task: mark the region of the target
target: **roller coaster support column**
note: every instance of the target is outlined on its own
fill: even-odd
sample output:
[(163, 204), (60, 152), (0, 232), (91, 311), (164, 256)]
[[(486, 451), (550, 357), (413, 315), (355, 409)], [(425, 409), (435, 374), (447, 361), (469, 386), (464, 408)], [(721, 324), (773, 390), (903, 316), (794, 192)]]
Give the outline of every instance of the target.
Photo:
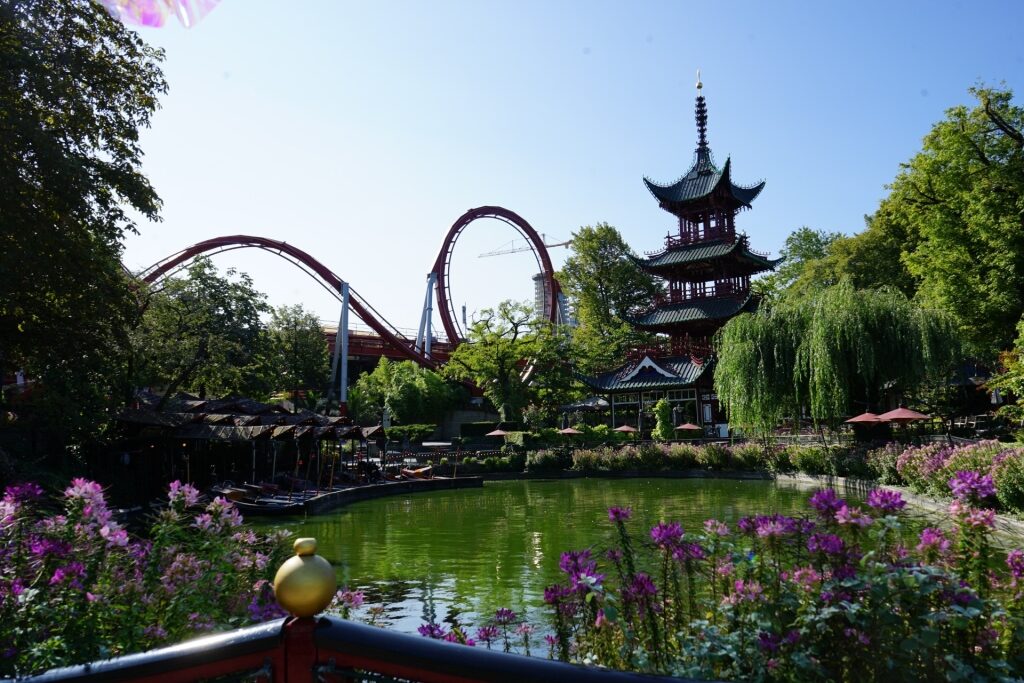
[(342, 282), (340, 287), (342, 300), (342, 305), (338, 329), (336, 335), (331, 370), (331, 388), (328, 395), (328, 402), (334, 393), (334, 380), (338, 376), (339, 415), (347, 414), (348, 357), (349, 335), (348, 324), (349, 302), (349, 286), (347, 282)]
[(436, 272), (430, 272), (427, 277), (427, 285), (422, 314), (415, 345), (416, 350), (429, 358), (431, 353), (432, 334), (431, 325), (432, 315), (433, 291), (436, 284), (437, 277)]

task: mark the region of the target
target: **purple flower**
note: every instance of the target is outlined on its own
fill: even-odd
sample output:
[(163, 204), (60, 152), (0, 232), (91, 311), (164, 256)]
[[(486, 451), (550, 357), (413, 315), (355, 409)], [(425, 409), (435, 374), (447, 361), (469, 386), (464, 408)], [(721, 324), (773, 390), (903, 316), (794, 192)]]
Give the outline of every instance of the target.
[(337, 592), (336, 599), (343, 607), (350, 609), (354, 609), (358, 608), (364, 603), (365, 597), (364, 593), (358, 590), (354, 591), (346, 589), (342, 589)]
[(990, 475), (982, 475), (973, 471), (959, 471), (948, 482), (954, 497), (962, 501), (981, 500), (995, 495), (995, 485)]
[(177, 480), (169, 484), (168, 499), (172, 505), (179, 505), (183, 508), (195, 505), (199, 501), (200, 493), (196, 488), (189, 484), (184, 484)]
[(753, 534), (756, 527), (755, 520), (750, 517), (744, 517), (737, 521), (737, 525), (741, 533), (748, 534)]
[(857, 526), (862, 528), (873, 524), (873, 519), (865, 514), (859, 507), (855, 507), (851, 508), (844, 503), (835, 514), (836, 521), (841, 525)]
[(683, 543), (672, 550), (672, 558), (682, 563), (683, 562), (694, 560), (701, 560), (706, 558), (707, 554), (703, 547), (696, 543)]
[(757, 602), (765, 599), (763, 586), (758, 581), (745, 581), (741, 579), (734, 582), (734, 593), (725, 600), (733, 605), (739, 602)]
[(499, 608), (495, 614), (495, 622), (502, 625), (510, 624), (516, 621), (517, 615), (513, 610), (506, 608)]
[(1016, 549), (1009, 552), (1007, 556), (1006, 563), (1009, 568), (1011, 573), (1014, 578), (1019, 580), (1024, 578), (1024, 550)]
[(837, 511), (842, 507), (846, 505), (846, 501), (838, 497), (837, 492), (830, 488), (819, 491), (812, 496), (809, 501), (810, 506), (816, 510), (820, 516), (826, 519), (832, 518)]
[(814, 534), (808, 538), (807, 547), (810, 553), (820, 553), (832, 556), (838, 556), (842, 554), (845, 548), (844, 542), (839, 536), (832, 534)]
[(662, 548), (666, 548), (676, 545), (681, 539), (684, 532), (682, 526), (677, 522), (666, 523), (660, 522), (651, 529), (650, 534), (652, 539), (656, 545)]
[(778, 650), (783, 638), (776, 634), (769, 632), (761, 631), (758, 636), (758, 644), (760, 649), (764, 652), (772, 653)]
[(546, 604), (557, 605), (563, 602), (574, 594), (571, 588), (559, 584), (555, 584), (544, 589), (544, 601)]
[(56, 569), (49, 582), (49, 585), (57, 585), (69, 580), (72, 586), (77, 588), (81, 588), (81, 584), (79, 578), (83, 576), (85, 572), (85, 568), (83, 564), (76, 561), (68, 564), (67, 566)]
[(724, 536), (728, 536), (730, 533), (728, 526), (723, 522), (713, 519), (707, 519), (704, 523), (705, 532), (711, 535)]
[(626, 590), (631, 597), (635, 599), (639, 599), (645, 596), (654, 596), (657, 592), (657, 588), (652, 579), (646, 574), (642, 572), (638, 572), (634, 577), (630, 585)]
[(492, 642), (499, 637), (499, 629), (495, 626), (489, 625), (478, 628), (476, 632), (476, 639), (485, 642), (488, 648), (489, 648)]
[(587, 590), (594, 587), (599, 587), (605, 577), (604, 574), (597, 573), (597, 562), (592, 558), (589, 550), (571, 551), (562, 554), (559, 564), (560, 569), (569, 576), (572, 589), (580, 589)]
[(770, 515), (760, 515), (755, 518), (755, 532), (758, 537), (765, 538), (779, 538), (790, 535), (796, 532), (797, 528), (797, 521), (792, 518), (777, 514)]
[(935, 528), (925, 528), (921, 533), (919, 539), (919, 543), (916, 547), (917, 551), (923, 555), (927, 561), (933, 561), (938, 557), (946, 554), (950, 550), (951, 543), (942, 530)]
[(27, 502), (41, 498), (43, 494), (43, 489), (37, 484), (30, 481), (25, 483), (9, 486), (5, 489), (4, 498), (12, 502), (22, 503)]
[(994, 528), (995, 524), (995, 513), (993, 509), (974, 508), (970, 508), (967, 514), (964, 518), (964, 522), (968, 525), (973, 527)]
[(630, 519), (632, 512), (632, 507), (627, 507), (623, 508), (619, 507), (610, 507), (608, 511), (609, 520), (613, 522), (621, 522)]
[(867, 501), (867, 505), (882, 513), (894, 513), (905, 507), (906, 503), (899, 492), (885, 489), (874, 489), (868, 494)]
[(418, 627), (417, 630), (421, 636), (433, 639), (444, 639), (447, 634), (447, 631), (439, 625), (433, 622), (429, 622)]
[(553, 648), (557, 645), (559, 641), (557, 636), (549, 634), (544, 636), (544, 640), (549, 646)]
[(51, 555), (57, 558), (62, 558), (68, 555), (71, 550), (70, 544), (62, 541), (41, 537), (31, 537), (28, 544), (30, 554), (41, 559)]

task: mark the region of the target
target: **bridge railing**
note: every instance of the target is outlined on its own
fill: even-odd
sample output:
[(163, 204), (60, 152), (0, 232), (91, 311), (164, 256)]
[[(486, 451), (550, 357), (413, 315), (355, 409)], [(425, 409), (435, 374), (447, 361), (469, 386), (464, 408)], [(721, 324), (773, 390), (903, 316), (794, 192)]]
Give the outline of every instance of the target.
[(391, 681), (414, 683), (566, 683), (684, 683), (687, 679), (660, 677), (586, 667), (540, 658), (528, 657), (401, 634), (328, 616), (314, 616), (329, 604), (337, 584), (328, 563), (315, 554), (315, 540), (301, 539), (295, 542), (298, 555), (285, 562), (275, 579), (275, 593), (280, 603), (292, 612), (293, 616), (156, 650), (54, 670), (18, 680), (39, 683), (182, 683), (196, 681), (246, 681), (254, 683), (343, 683)]

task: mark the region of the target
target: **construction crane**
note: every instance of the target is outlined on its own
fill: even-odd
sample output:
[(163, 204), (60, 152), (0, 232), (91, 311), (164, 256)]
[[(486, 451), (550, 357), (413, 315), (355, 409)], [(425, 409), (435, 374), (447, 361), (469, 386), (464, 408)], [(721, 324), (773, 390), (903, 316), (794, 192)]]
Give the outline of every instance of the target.
[[(479, 258), (489, 257), (528, 251), (533, 248), (527, 240), (512, 240), (496, 250), (479, 254)], [(550, 248), (567, 246), (571, 244), (573, 240), (570, 240), (548, 244), (546, 240), (546, 235), (542, 233), (541, 240), (546, 248)], [(523, 246), (515, 246), (520, 243)]]

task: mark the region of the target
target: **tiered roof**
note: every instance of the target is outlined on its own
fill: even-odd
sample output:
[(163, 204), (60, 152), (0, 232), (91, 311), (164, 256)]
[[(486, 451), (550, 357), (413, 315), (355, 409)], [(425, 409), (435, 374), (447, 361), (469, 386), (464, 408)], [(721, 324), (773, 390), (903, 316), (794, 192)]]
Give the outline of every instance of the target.
[(704, 146), (698, 147), (693, 165), (688, 172), (672, 184), (664, 185), (656, 183), (645, 177), (643, 182), (664, 209), (680, 208), (708, 197), (714, 194), (735, 203), (735, 208), (744, 207), (749, 208), (764, 186), (765, 182), (749, 187), (734, 184), (731, 179), (731, 158), (728, 158), (722, 169), (716, 168), (711, 153), (705, 142)]
[(729, 274), (753, 274), (773, 268), (784, 259), (772, 259), (750, 250), (746, 236), (741, 235), (732, 240), (719, 240), (707, 242), (700, 242), (664, 250), (646, 258), (631, 257), (638, 266), (647, 271), (657, 274), (686, 274), (694, 281), (709, 280), (728, 270)]
[(742, 298), (727, 297), (717, 298), (695, 299), (658, 307), (645, 314), (627, 319), (628, 323), (636, 327), (651, 331), (656, 331), (682, 323), (693, 323), (705, 321), (717, 321), (727, 319), (742, 312), (751, 312), (756, 309), (757, 299), (749, 294)]

